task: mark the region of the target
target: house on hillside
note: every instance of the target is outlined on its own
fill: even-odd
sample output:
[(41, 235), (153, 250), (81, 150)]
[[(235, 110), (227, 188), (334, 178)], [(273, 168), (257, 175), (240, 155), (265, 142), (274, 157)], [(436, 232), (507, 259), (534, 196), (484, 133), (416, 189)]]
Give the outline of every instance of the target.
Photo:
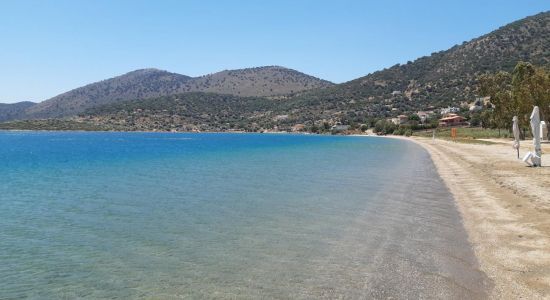
[(456, 113), (460, 112), (460, 108), (456, 107), (448, 107), (446, 108), (442, 108), (440, 109), (440, 113), (441, 115), (445, 115), (451, 113)]
[(432, 111), (419, 111), (416, 113), (420, 119), (421, 122), (424, 123), (435, 113)]
[(401, 91), (396, 90), (392, 92), (391, 95), (393, 96), (397, 96), (402, 94), (402, 91)]
[(406, 124), (408, 122), (409, 118), (405, 115), (400, 115), (396, 117), (391, 119), (391, 122), (395, 124), (395, 125), (399, 125)]
[(303, 124), (295, 124), (295, 125), (291, 127), (291, 131), (294, 132), (301, 132), (305, 130), (305, 125)]
[(331, 128), (332, 131), (339, 132), (349, 130), (350, 126), (351, 125), (347, 125), (335, 124), (337, 125), (333, 125)]
[(448, 127), (466, 125), (465, 118), (461, 116), (454, 114), (449, 114), (443, 118), (439, 119), (439, 126), (446, 127)]
[(276, 121), (280, 121), (288, 119), (289, 116), (287, 115), (278, 115), (274, 117), (273, 120)]

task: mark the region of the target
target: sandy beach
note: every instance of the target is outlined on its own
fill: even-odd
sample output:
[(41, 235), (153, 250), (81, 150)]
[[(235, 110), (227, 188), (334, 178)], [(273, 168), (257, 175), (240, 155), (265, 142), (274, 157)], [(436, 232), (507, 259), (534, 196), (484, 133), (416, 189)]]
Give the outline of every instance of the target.
[[(493, 281), (494, 287), (490, 294), (492, 299), (550, 299), (550, 154), (550, 144), (543, 144), (543, 168), (530, 168), (518, 158), (510, 140), (493, 140), (496, 144), (489, 145), (460, 143), (416, 137), (408, 139), (418, 143), (428, 150), (441, 176), (454, 196), (482, 271)], [(533, 148), (531, 141), (523, 141), (520, 150), (521, 157)]]

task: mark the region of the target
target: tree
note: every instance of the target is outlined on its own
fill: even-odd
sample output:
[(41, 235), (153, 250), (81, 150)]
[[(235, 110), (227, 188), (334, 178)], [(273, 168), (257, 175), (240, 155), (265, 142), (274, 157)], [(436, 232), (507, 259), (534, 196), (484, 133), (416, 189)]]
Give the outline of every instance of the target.
[(380, 120), (376, 122), (374, 126), (374, 132), (377, 133), (383, 133), (385, 122), (384, 120)]
[(375, 123), (374, 130), (375, 133), (384, 134), (388, 134), (393, 133), (397, 126), (391, 122), (384, 120), (380, 120)]
[(470, 114), (470, 119), (469, 121), (471, 126), (477, 126), (481, 125), (482, 121), (481, 120), (481, 114), (476, 112), (477, 113), (474, 113)]
[(494, 74), (490, 74), (482, 75), (479, 80), (480, 84), (480, 94), (483, 96), (489, 96), (494, 107), (492, 115), (492, 122), (495, 127), (500, 128), (506, 128), (511, 126), (512, 118), (514, 114), (517, 114), (516, 104), (514, 103), (511, 90), (512, 86), (512, 75), (507, 72), (501, 71)]
[(494, 127), (492, 121), (493, 121), (492, 117), (493, 113), (493, 110), (485, 110), (481, 112), (479, 117), (482, 129), (483, 128), (487, 128)]
[(529, 122), (529, 117), (534, 105), (539, 107), (541, 114), (541, 120), (547, 120), (544, 118), (550, 116), (550, 74), (544, 70), (536, 67), (528, 63), (521, 62), (516, 65), (513, 73), (512, 84), (512, 93), (516, 104), (518, 108), (518, 118), (523, 118), (523, 120), (527, 125)]
[(421, 121), (420, 117), (416, 114), (413, 114), (409, 116), (409, 120), (414, 121), (420, 122)]
[(512, 120), (512, 116), (518, 116), (520, 128), (529, 128), (529, 116), (534, 106), (539, 106), (541, 113), (541, 119), (544, 120), (550, 116), (550, 72), (538, 67), (536, 67), (529, 63), (519, 62), (511, 73), (501, 71), (494, 74), (490, 74), (482, 75), (479, 79), (479, 91), (482, 96), (489, 96), (494, 107), (490, 116), (484, 115), (483, 118), (489, 120), (495, 128), (511, 128)]
[(319, 127), (317, 125), (313, 124), (311, 127), (310, 131), (314, 133), (319, 133)]

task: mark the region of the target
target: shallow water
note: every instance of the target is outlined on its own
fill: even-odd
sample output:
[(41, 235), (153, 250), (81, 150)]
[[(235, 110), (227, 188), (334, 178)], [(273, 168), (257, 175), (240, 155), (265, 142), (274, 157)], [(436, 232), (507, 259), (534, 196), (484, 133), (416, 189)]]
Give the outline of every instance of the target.
[(483, 298), (490, 283), (479, 271), (453, 199), (438, 176), (428, 154), (417, 145), (399, 140), (377, 138), (288, 135), (40, 132), (0, 132), (0, 298), (213, 298)]

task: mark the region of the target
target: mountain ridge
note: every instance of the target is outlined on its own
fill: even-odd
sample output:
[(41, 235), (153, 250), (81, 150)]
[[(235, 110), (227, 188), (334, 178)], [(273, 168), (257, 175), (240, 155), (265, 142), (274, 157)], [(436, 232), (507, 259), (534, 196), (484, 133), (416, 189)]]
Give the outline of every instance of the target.
[(89, 84), (69, 91), (46, 100), (26, 109), (23, 117), (30, 119), (55, 118), (74, 116), (92, 107), (104, 105), (130, 100), (158, 97), (187, 92), (208, 92), (241, 96), (260, 96), (264, 97), (283, 96), (308, 89), (332, 86), (333, 83), (290, 69), (278, 66), (265, 66), (260, 67), (221, 71), (216, 73), (195, 77), (188, 76), (153, 68), (140, 69), (107, 79)]
[(387, 117), (430, 107), (442, 107), (450, 105), (457, 105), (465, 101), (472, 102), (478, 95), (476, 89), (478, 76), (498, 71), (511, 71), (519, 61), (526, 61), (541, 66), (550, 66), (550, 12), (543, 12), (505, 25), (491, 32), (463, 43), (404, 64), (399, 64), (320, 91), (305, 91), (295, 97), (294, 106), (307, 105), (321, 106), (325, 110), (341, 111), (352, 110), (361, 106), (369, 109), (358, 109), (367, 115)]
[[(259, 108), (253, 105), (240, 107), (254, 107), (256, 115), (275, 113), (286, 116), (273, 124), (269, 118), (261, 121), (269, 126), (300, 124), (317, 125), (321, 122), (352, 124), (361, 124), (373, 119), (379, 119), (413, 113), (419, 110), (431, 110), (472, 101), (479, 96), (476, 89), (478, 76), (499, 71), (511, 71), (518, 62), (525, 61), (544, 67), (550, 67), (550, 12), (547, 11), (512, 22), (477, 38), (404, 64), (399, 64), (341, 84), (334, 84), (290, 69), (274, 66), (222, 71), (198, 77), (190, 77), (155, 69), (142, 69), (127, 73), (138, 78), (152, 79), (155, 87), (170, 86), (166, 91), (148, 88), (147, 81), (140, 82), (136, 90), (124, 85), (130, 94), (115, 99), (109, 98), (102, 103), (93, 99), (105, 100), (93, 93), (86, 94), (92, 102), (72, 110), (74, 99), (61, 108), (69, 111), (55, 115), (55, 109), (64, 101), (46, 101), (26, 109), (26, 117), (36, 118), (53, 116), (60, 117), (80, 114), (90, 108), (147, 98), (151, 99), (188, 92), (227, 93), (238, 97), (246, 96), (261, 97), (271, 98), (272, 102)], [(32, 113), (37, 107), (54, 104), (53, 113)], [(249, 103), (249, 100), (232, 98), (233, 103)], [(144, 100), (143, 104), (149, 107), (151, 103)], [(274, 92), (270, 87), (282, 87)], [(250, 111), (242, 111), (242, 115), (248, 115)], [(255, 117), (250, 122), (260, 121)], [(272, 75), (266, 77), (263, 72)]]
[(0, 103), (0, 122), (11, 120), (23, 117), (25, 113), (26, 109), (27, 109), (37, 104), (30, 101), (20, 101), (22, 102), (10, 103)]

